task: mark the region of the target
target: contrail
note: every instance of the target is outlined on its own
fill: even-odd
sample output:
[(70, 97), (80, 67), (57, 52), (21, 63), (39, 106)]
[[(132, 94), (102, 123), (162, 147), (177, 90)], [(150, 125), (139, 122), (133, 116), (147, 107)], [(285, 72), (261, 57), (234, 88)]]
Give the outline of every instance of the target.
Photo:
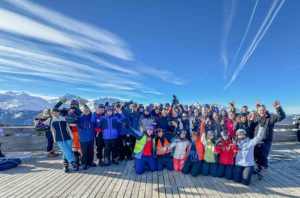
[[(240, 71), (244, 66), (247, 62), (249, 58), (253, 53), (259, 43), (269, 28), (285, 1), (286, 0), (282, 0), (277, 8), (275, 8), (277, 3), (273, 3), (269, 12), (262, 25), (261, 26), (252, 42), (247, 51), (244, 55), (242, 60), (237, 68), (234, 73), (230, 81), (224, 88), (225, 91), (232, 83), (233, 83)], [(273, 15), (272, 15), (274, 8), (275, 10), (275, 11)]]
[(253, 10), (248, 24), (244, 35), (242, 40), (238, 48), (237, 52), (236, 52), (232, 63), (229, 68), (229, 73), (230, 73), (232, 68), (235, 63), (237, 57), (239, 53), (244, 42), (247, 35), (252, 22), (252, 20), (256, 11), (257, 6), (258, 4), (258, 0), (256, 0), (256, 2)]

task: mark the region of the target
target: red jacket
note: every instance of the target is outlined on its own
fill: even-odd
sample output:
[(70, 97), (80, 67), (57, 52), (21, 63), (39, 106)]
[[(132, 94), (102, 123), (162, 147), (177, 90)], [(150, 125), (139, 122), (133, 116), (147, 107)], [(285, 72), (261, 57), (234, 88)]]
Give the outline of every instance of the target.
[(215, 148), (215, 153), (220, 155), (219, 158), (219, 162), (220, 164), (229, 165), (233, 165), (234, 163), (234, 155), (235, 157), (238, 151), (238, 146), (234, 145), (231, 140), (222, 140)]
[(234, 130), (234, 125), (235, 121), (233, 120), (231, 120), (227, 118), (224, 119), (225, 122), (225, 126), (227, 131), (229, 132), (229, 136), (231, 139), (235, 137), (236, 133)]

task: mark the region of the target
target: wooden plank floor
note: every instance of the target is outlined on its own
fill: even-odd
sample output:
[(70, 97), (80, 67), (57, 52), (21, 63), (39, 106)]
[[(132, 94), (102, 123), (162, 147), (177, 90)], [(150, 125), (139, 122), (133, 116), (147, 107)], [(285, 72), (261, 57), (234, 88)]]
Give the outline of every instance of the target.
[[(22, 165), (14, 169), (0, 172), (0, 198), (11, 197), (35, 197), (39, 198), (44, 197), (107, 197), (111, 198), (116, 197), (144, 197), (148, 198), (153, 197), (171, 197), (228, 197), (300, 197), (300, 171), (292, 165), (297, 164), (297, 159), (290, 159), (290, 158), (272, 161), (264, 179), (259, 181), (255, 175), (250, 186), (244, 186), (240, 184), (220, 178), (206, 177), (201, 175), (195, 178), (188, 175), (184, 175), (179, 172), (168, 171), (166, 170), (159, 172), (148, 172), (143, 175), (136, 175), (133, 169), (134, 161), (124, 161), (119, 164), (106, 167), (89, 168), (87, 171), (71, 172), (67, 174), (62, 171), (62, 165), (60, 159), (35, 158), (30, 160), (26, 160)], [(299, 147), (293, 151), (299, 154)], [(276, 153), (276, 148), (273, 152)]]

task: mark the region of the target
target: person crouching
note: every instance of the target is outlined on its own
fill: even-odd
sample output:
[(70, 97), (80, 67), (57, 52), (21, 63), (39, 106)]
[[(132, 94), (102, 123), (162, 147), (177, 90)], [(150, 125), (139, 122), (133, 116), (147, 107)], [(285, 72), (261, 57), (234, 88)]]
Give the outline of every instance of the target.
[(218, 176), (217, 175), (217, 170), (218, 164), (217, 157), (214, 152), (215, 148), (215, 142), (214, 137), (215, 133), (212, 131), (208, 131), (207, 134), (207, 139), (205, 134), (204, 132), (201, 138), (201, 141), (204, 146), (204, 150), (205, 150), (203, 167), (202, 169), (202, 173), (204, 176), (208, 176), (209, 174), (214, 177)]
[(248, 136), (247, 138), (246, 132), (244, 129), (240, 129), (237, 131), (238, 141), (237, 146), (239, 147), (235, 162), (234, 174), (233, 178), (235, 182), (240, 182), (244, 184), (245, 185), (249, 185), (251, 181), (251, 179), (253, 172), (255, 163), (254, 160), (254, 148), (263, 138), (265, 134), (265, 128), (260, 126), (258, 132), (257, 136), (251, 140)]
[(234, 162), (234, 158), (238, 151), (238, 147), (235, 145), (234, 145), (232, 141), (229, 137), (229, 132), (225, 130), (221, 132), (222, 139), (220, 143), (215, 147), (215, 154), (218, 154), (219, 156), (219, 163), (217, 172), (217, 176), (220, 178), (225, 176), (225, 178), (229, 180), (232, 179), (233, 169)]
[(154, 140), (155, 142), (156, 153), (157, 163), (157, 170), (159, 171), (163, 170), (164, 166), (168, 169), (166, 170), (173, 170), (173, 166), (172, 157), (171, 155), (172, 151), (173, 150), (169, 149), (165, 151), (164, 152), (162, 148), (165, 146), (168, 146), (170, 143), (164, 135), (164, 133), (162, 129), (158, 129), (157, 132), (157, 138), (156, 136)]
[(128, 132), (135, 137), (136, 137), (136, 142), (135, 147), (133, 152), (135, 157), (135, 172), (138, 174), (143, 174), (145, 171), (145, 166), (148, 165), (150, 171), (155, 171), (156, 169), (156, 162), (154, 157), (155, 149), (155, 145), (154, 141), (152, 137), (154, 128), (153, 126), (147, 126), (145, 132), (143, 132), (136, 130), (132, 128), (128, 128)]
[(188, 157), (182, 170), (182, 173), (187, 174), (191, 173), (191, 176), (195, 177), (199, 175), (201, 173), (202, 169), (204, 154), (204, 150), (203, 146), (201, 142), (201, 136), (195, 131), (193, 131), (191, 135), (191, 142), (189, 146), (188, 153)]

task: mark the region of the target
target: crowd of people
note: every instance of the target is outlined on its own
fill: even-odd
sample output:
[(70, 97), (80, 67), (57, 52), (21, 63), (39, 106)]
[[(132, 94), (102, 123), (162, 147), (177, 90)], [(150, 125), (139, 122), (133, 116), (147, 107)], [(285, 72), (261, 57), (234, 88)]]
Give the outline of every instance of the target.
[[(48, 142), (47, 149), (49, 158), (57, 156), (53, 148), (53, 142), (57, 143), (63, 153), (63, 166), (65, 172), (70, 172), (69, 165), (72, 166), (73, 171), (84, 170), (90, 167), (101, 166), (108, 166), (112, 163), (118, 165), (121, 160), (135, 160), (134, 169), (137, 174), (142, 174), (146, 171), (160, 171), (165, 168), (171, 171), (180, 171), (185, 174), (190, 174), (195, 177), (201, 174), (205, 176), (222, 177), (249, 185), (253, 174), (257, 174), (259, 179), (263, 178), (268, 167), (268, 157), (272, 142), (274, 124), (285, 118), (285, 114), (278, 101), (273, 102), (277, 114), (271, 114), (267, 111), (265, 106), (256, 101), (256, 109), (250, 112), (247, 106), (243, 106), (238, 113), (234, 101), (229, 103), (229, 108), (220, 109), (215, 105), (182, 105), (174, 95), (172, 104), (151, 104), (147, 106), (131, 102), (108, 104), (99, 104), (95, 112), (91, 111), (85, 101), (71, 100), (69, 108), (61, 108), (63, 104), (67, 102), (67, 98), (63, 98), (51, 109), (46, 109), (35, 118), (35, 129), (44, 132)], [(94, 160), (94, 152), (96, 150), (97, 165)]]

